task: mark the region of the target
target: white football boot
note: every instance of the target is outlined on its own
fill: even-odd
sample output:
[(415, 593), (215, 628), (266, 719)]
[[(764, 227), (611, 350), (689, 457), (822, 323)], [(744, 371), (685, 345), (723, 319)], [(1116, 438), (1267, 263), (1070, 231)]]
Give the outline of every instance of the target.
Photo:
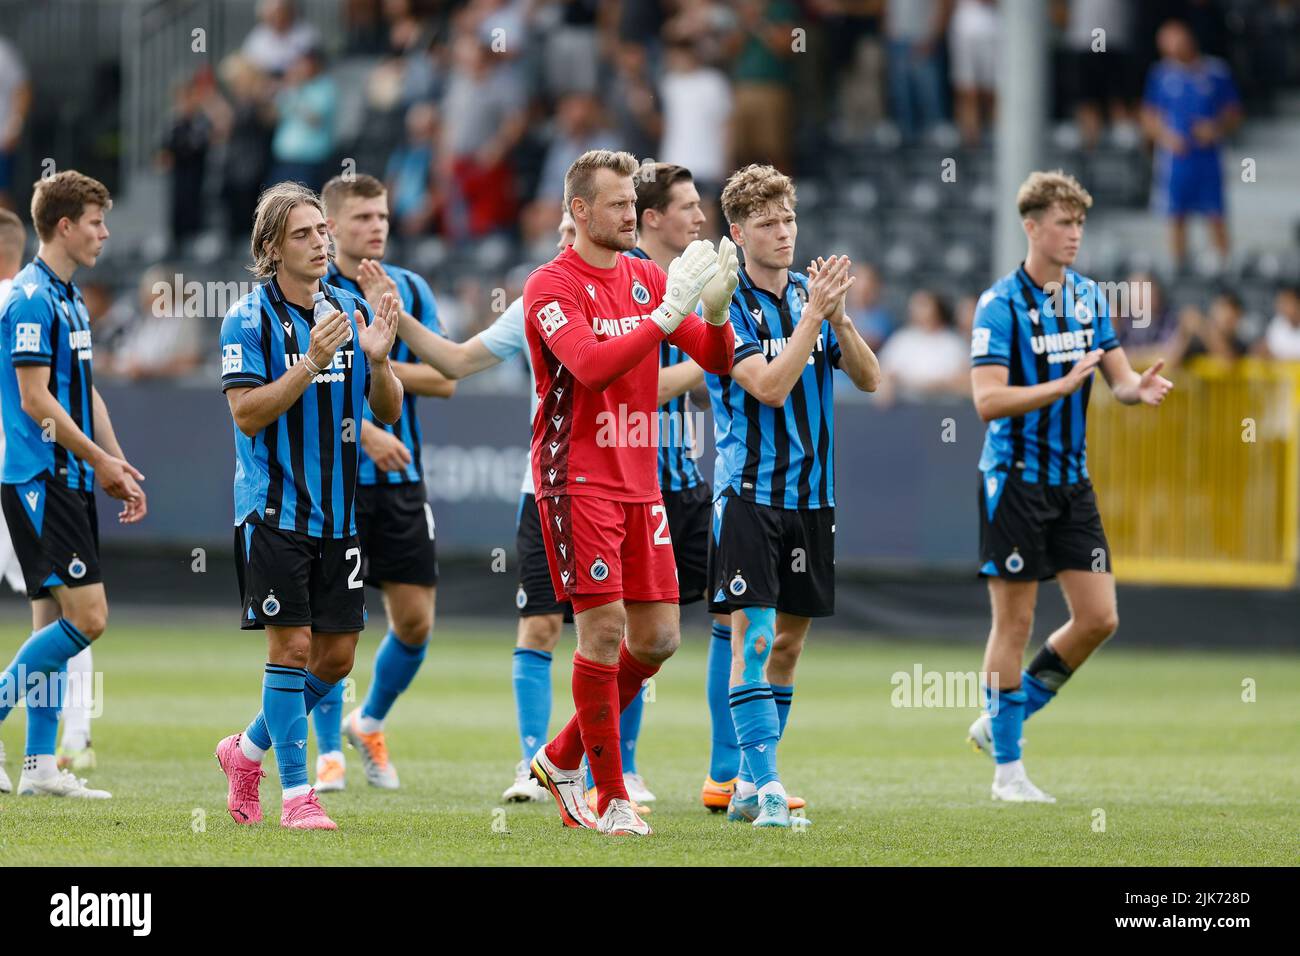
[(604, 814), (599, 818), (598, 829), (600, 833), (613, 836), (647, 836), (653, 834), (651, 828), (637, 813), (630, 801), (619, 798), (610, 799)]
[(86, 781), (75, 776), (67, 769), (48, 776), (38, 777), (25, 771), (20, 776), (18, 796), (42, 796), (65, 797), (88, 799), (110, 799), (111, 792), (86, 787)]
[(598, 821), (587, 803), (585, 796), (585, 770), (580, 766), (574, 770), (564, 770), (555, 766), (542, 747), (531, 761), (531, 775), (554, 796), (563, 824), (568, 828), (597, 829)]
[(626, 790), (631, 801), (635, 804), (649, 804), (656, 800), (655, 795), (649, 790), (640, 774), (636, 773), (624, 773), (623, 778)]
[(1020, 803), (1056, 803), (1055, 798), (1036, 787), (1028, 778), (1021, 762), (1017, 761), (1010, 764), (998, 765), (991, 791), (992, 799)]
[(516, 766), (514, 783), (503, 792), (501, 799), (506, 802), (540, 802), (546, 800), (549, 792), (537, 782), (531, 775), (529, 765), (526, 761), (521, 760)]

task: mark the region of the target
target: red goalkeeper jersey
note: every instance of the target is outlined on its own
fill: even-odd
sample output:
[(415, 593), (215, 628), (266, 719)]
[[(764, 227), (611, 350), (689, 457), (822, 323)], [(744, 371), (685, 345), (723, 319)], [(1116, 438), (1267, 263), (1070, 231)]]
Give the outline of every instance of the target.
[[(613, 268), (592, 267), (571, 246), (528, 276), (524, 289), (526, 329), (539, 400), (533, 423), (531, 462), (537, 497), (562, 494), (594, 496), (624, 502), (648, 502), (658, 500), (658, 344), (666, 337), (649, 315), (663, 300), (666, 275), (654, 261), (621, 255)], [(730, 370), (735, 343), (730, 323), (715, 327), (691, 313), (668, 338), (709, 372), (722, 375)]]

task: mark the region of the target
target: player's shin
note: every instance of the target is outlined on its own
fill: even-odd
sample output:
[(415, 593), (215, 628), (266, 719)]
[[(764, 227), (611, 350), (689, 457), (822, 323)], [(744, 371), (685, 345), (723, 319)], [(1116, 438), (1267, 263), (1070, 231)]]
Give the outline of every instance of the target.
[(1022, 684), (1026, 697), (1024, 716), (1025, 721), (1052, 700), (1061, 687), (1073, 673), (1073, 669), (1068, 666), (1052, 648), (1049, 642), (1045, 644), (1022, 673)]
[(306, 762), (307, 715), (303, 692), (307, 675), (305, 669), (268, 664), (265, 671), (263, 690), (263, 713), (275, 754), (285, 800), (290, 800), (307, 793), (309, 789)]
[(1026, 707), (1026, 692), (1020, 687), (996, 690), (986, 686), (984, 690), (987, 709), (991, 717), (991, 730), (995, 761), (999, 766), (1019, 762), (1021, 755), (1020, 743)]
[(743, 643), (743, 668), (741, 682), (730, 688), (729, 703), (737, 737), (752, 784), (759, 793), (776, 792), (784, 794), (777, 772), (776, 751), (780, 733), (780, 718), (771, 686), (764, 679), (764, 668), (770, 654), (775, 632), (775, 610), (770, 608), (751, 608), (744, 611), (747, 625)]
[(619, 742), (619, 666), (602, 665), (575, 654), (572, 683), (576, 709), (576, 719), (582, 743), (599, 795), (598, 815), (602, 815), (611, 799), (628, 799), (624, 783)]
[(729, 690), (731, 659), (731, 626), (714, 623), (708, 653), (707, 676), (707, 693), (712, 729), (709, 778), (724, 785), (738, 776), (741, 762), (739, 746), (729, 704)]
[(26, 740), (26, 757), (24, 763), (24, 773), (43, 778), (53, 776), (57, 771), (55, 748), (59, 718), (62, 705), (62, 690), (66, 677), (66, 666), (43, 675), (44, 680), (29, 684), (26, 702), (27, 717)]
[(88, 647), (69, 659), (67, 663), (68, 678), (62, 715), (64, 724), (62, 739), (62, 750), (70, 754), (82, 751), (91, 743), (90, 727), (91, 713), (94, 707), (93, 688), (93, 651)]
[[(376, 654), (373, 682), (361, 710), (362, 730), (368, 732), (379, 729), (397, 697), (409, 687), (422, 663), (428, 646), (427, 640), (419, 645), (411, 645), (400, 640), (391, 629), (386, 635)], [(379, 725), (367, 727), (366, 721), (375, 721)]]
[(526, 763), (531, 761), (537, 750), (546, 740), (551, 708), (551, 675), (552, 653), (537, 649), (517, 647), (513, 651), (512, 678), (520, 739), (522, 758)]
[(344, 699), (344, 681), (330, 684), (307, 670), (304, 686), (304, 707), (307, 714), (311, 716), (314, 729), (316, 733), (318, 751), (323, 754), (341, 752), (341, 730)]

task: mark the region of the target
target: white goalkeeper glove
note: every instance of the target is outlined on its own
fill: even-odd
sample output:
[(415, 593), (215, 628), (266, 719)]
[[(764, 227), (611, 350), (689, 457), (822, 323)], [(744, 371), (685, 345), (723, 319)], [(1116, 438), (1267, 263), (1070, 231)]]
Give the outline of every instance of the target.
[(724, 237), (719, 240), (718, 253), (718, 271), (702, 290), (701, 301), (704, 308), (704, 318), (711, 324), (719, 326), (728, 323), (732, 297), (738, 285), (738, 261), (734, 244), (728, 238)]
[(669, 266), (664, 300), (651, 314), (651, 318), (666, 335), (671, 335), (686, 316), (695, 310), (705, 285), (714, 277), (718, 270), (718, 256), (711, 243), (706, 240), (694, 240)]

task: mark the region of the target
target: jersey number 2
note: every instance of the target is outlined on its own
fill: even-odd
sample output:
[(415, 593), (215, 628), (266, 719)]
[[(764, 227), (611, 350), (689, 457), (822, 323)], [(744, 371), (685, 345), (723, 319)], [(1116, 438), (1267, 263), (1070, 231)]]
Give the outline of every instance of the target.
[(668, 532), (668, 519), (665, 506), (661, 504), (657, 505), (653, 505), (651, 510), (652, 516), (660, 518), (660, 523), (654, 534), (653, 543), (657, 545), (666, 544), (671, 544), (671, 539)]
[(347, 579), (347, 584), (349, 589), (364, 588), (364, 582), (358, 578), (361, 568), (361, 552), (359, 547), (346, 549), (345, 556), (345, 561), (355, 559), (355, 563)]

